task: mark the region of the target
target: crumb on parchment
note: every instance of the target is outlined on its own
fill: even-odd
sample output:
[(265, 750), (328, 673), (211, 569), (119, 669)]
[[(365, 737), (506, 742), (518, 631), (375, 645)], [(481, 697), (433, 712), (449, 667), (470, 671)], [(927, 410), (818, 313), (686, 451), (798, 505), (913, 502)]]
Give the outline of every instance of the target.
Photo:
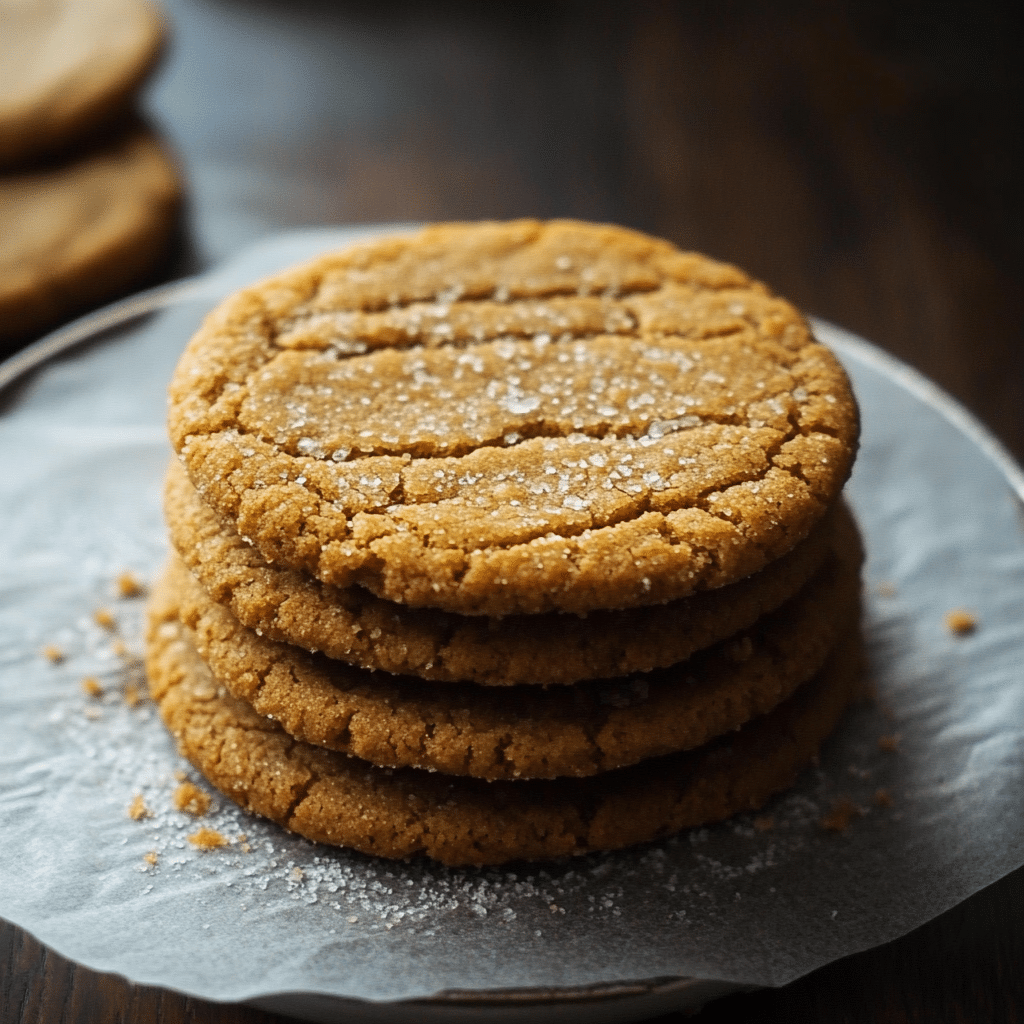
[(847, 829), (854, 818), (860, 816), (861, 810), (847, 797), (840, 797), (834, 802), (830, 811), (821, 820), (820, 824), (826, 831), (843, 832)]
[(173, 802), (176, 809), (196, 817), (204, 815), (210, 808), (211, 798), (208, 794), (190, 782), (186, 781), (180, 784), (175, 790), (172, 797)]
[(895, 804), (890, 790), (880, 786), (874, 793), (873, 800), (876, 806), (883, 808), (890, 808)]
[(229, 840), (219, 832), (202, 826), (197, 832), (187, 836), (188, 842), (200, 849), (215, 849), (228, 845)]
[(88, 676), (82, 679), (81, 684), (82, 689), (85, 694), (93, 698), (100, 698), (103, 694), (103, 688), (97, 679), (92, 676)]
[(126, 705), (133, 708), (137, 706), (143, 698), (142, 692), (137, 684), (133, 683), (128, 683), (125, 687), (123, 697)]
[(147, 807), (141, 794), (137, 794), (133, 799), (127, 811), (128, 815), (131, 819), (136, 821), (151, 817), (152, 813)]
[(63, 661), (65, 657), (64, 652), (58, 647), (52, 644), (44, 647), (41, 652), (43, 657), (53, 664), (57, 664)]
[(105, 629), (112, 630), (116, 629), (117, 622), (108, 608), (101, 608), (94, 611), (93, 618), (95, 623)]
[(146, 863), (154, 867), (158, 862), (159, 856), (157, 851), (153, 850), (145, 854), (143, 858)]
[(901, 737), (899, 733), (884, 735), (879, 737), (877, 743), (878, 749), (887, 753), (894, 753), (898, 752), (899, 744)]
[(125, 570), (117, 579), (117, 587), (118, 593), (121, 598), (131, 598), (141, 596), (145, 593), (145, 588), (141, 581), (130, 571)]
[(974, 632), (978, 624), (976, 616), (972, 613), (963, 609), (954, 609), (946, 614), (945, 623), (950, 632), (958, 636), (965, 636)]

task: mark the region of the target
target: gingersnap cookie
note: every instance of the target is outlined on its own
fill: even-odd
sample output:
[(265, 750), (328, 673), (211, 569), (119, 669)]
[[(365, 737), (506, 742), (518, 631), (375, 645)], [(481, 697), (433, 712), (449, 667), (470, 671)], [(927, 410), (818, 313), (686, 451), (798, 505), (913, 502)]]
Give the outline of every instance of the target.
[(592, 612), (587, 618), (556, 613), (498, 618), (469, 617), (433, 609), (414, 609), (378, 598), (359, 587), (335, 588), (297, 570), (281, 569), (270, 564), (200, 499), (180, 464), (171, 463), (165, 485), (165, 512), (172, 544), (192, 574), (217, 603), (226, 605), (240, 622), (264, 636), (367, 668), (431, 679), (506, 686), (521, 684), (570, 684), (579, 680), (620, 676), (676, 664), (696, 652), (747, 627), (794, 595), (821, 565), (838, 530), (848, 537), (856, 531), (842, 501), (791, 551), (755, 575), (723, 588), (649, 608)]
[(314, 841), (349, 847), (369, 854), (400, 859), (420, 853), (449, 865), (496, 864), (518, 859), (537, 860), (617, 848), (654, 839), (760, 807), (773, 794), (787, 787), (813, 758), (846, 707), (861, 691), (861, 656), (857, 632), (843, 642), (818, 675), (772, 712), (697, 750), (657, 758), (590, 778), (495, 782), (448, 776), (412, 768), (382, 769), (352, 757), (294, 740), (280, 726), (224, 692), (192, 645), (185, 628), (155, 595), (152, 605), (146, 658), (151, 692), (180, 750), (219, 790), (243, 806)]
[(486, 616), (647, 606), (736, 582), (792, 550), (834, 503), (851, 467), (858, 436), (857, 409), (844, 371), (793, 307), (736, 269), (629, 230), (571, 222), (516, 222), (435, 226), (412, 236), (373, 241), (313, 262), (238, 293), (213, 312), (189, 345), (170, 384), (170, 436), (200, 494), (273, 564), (304, 571), (333, 586), (361, 585), (389, 601)]
[(0, 166), (7, 167), (26, 162), (87, 138), (114, 116), (125, 111), (158, 57), (166, 30), (156, 4), (143, 0), (8, 0), (3, 3), (0, 37)]
[(171, 242), (182, 191), (181, 179), (173, 162), (151, 131), (139, 129), (65, 166), (0, 177), (0, 341), (25, 337), (54, 325), (85, 308), (130, 290), (155, 269)]
[(570, 687), (485, 688), (472, 684), (431, 685), (419, 679), (366, 671), (263, 638), (240, 624), (226, 608), (211, 601), (177, 558), (171, 561), (161, 585), (169, 589), (179, 617), (217, 683), (300, 740), (353, 755), (384, 767), (412, 766), (453, 775), (467, 775), (490, 779), (582, 777), (635, 763), (645, 758), (696, 747), (772, 709), (819, 669), (842, 635), (855, 629), (859, 618), (859, 559), (848, 551), (845, 558), (835, 554), (798, 596), (746, 631), (671, 668), (616, 680), (584, 681)]

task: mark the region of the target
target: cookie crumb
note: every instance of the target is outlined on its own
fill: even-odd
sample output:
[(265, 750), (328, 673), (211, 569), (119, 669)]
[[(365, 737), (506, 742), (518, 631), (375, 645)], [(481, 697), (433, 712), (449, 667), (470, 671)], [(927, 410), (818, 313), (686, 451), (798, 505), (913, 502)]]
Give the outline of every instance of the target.
[(158, 853), (155, 851), (150, 851), (144, 855), (143, 859), (148, 864), (154, 866), (158, 863)]
[(209, 809), (211, 802), (210, 796), (191, 782), (186, 781), (177, 787), (173, 794), (173, 802), (176, 809), (197, 817), (204, 815)]
[(820, 824), (825, 830), (837, 832), (844, 832), (849, 826), (852, 820), (860, 815), (861, 811), (848, 797), (840, 797), (833, 804), (829, 813), (822, 818)]
[(889, 753), (894, 753), (898, 752), (900, 738), (900, 734), (894, 733), (895, 734), (884, 735), (879, 737), (877, 743), (879, 750)]
[(94, 612), (93, 618), (95, 623), (105, 629), (112, 630), (116, 628), (116, 621), (109, 609), (101, 608)]
[(87, 676), (81, 680), (81, 686), (85, 694), (93, 698), (98, 698), (102, 696), (104, 691), (98, 680), (92, 676)]
[(141, 794), (137, 794), (133, 799), (128, 809), (128, 816), (133, 820), (142, 820), (146, 818), (152, 817), (152, 813), (147, 807)]
[(891, 793), (888, 789), (881, 787), (874, 792), (873, 800), (876, 806), (883, 808), (890, 808), (895, 804)]
[(759, 815), (753, 819), (753, 826), (756, 831), (761, 832), (771, 831), (774, 827), (774, 820), (772, 816), (768, 815)]
[(42, 650), (43, 657), (53, 664), (57, 664), (63, 661), (65, 656), (61, 649), (54, 645), (47, 645)]
[(173, 774), (174, 779), (180, 782), (183, 782), (188, 778), (185, 772), (181, 770), (175, 770)]
[(127, 646), (123, 640), (117, 638), (111, 646), (112, 651), (117, 657), (126, 658), (130, 657)]
[(134, 683), (130, 683), (125, 686), (123, 697), (125, 704), (132, 708), (136, 707), (142, 699), (142, 695), (139, 687)]
[(186, 837), (189, 843), (201, 849), (215, 849), (228, 845), (228, 840), (218, 831), (202, 827), (197, 832)]
[(145, 589), (143, 585), (135, 575), (129, 571), (125, 571), (117, 578), (117, 585), (119, 596), (123, 598), (131, 598), (141, 596), (145, 593)]
[(945, 623), (950, 632), (958, 636), (965, 636), (974, 632), (977, 627), (977, 619), (975, 615), (963, 609), (956, 609), (949, 612), (945, 618)]

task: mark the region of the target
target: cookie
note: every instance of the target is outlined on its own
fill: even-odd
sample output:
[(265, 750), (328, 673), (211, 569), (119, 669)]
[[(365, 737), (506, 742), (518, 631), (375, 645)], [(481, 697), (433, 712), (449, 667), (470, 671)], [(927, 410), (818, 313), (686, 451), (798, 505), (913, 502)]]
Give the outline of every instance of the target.
[(273, 567), (200, 499), (179, 464), (172, 462), (165, 485), (165, 511), (173, 547), (215, 602), (228, 606), (239, 621), (264, 636), (367, 668), (443, 681), (465, 681), (488, 685), (567, 684), (583, 679), (614, 677), (675, 664), (704, 648), (747, 627), (796, 593), (822, 564), (837, 527), (848, 535), (856, 531), (844, 506), (829, 514), (792, 551), (756, 574), (727, 587), (650, 608), (595, 612), (585, 618), (562, 613), (496, 618), (469, 617), (433, 609), (414, 609), (378, 598), (359, 587), (335, 588), (301, 572)]
[(413, 236), (374, 241), (315, 261), (236, 294), (213, 312), (189, 345), (171, 381), (169, 423), (172, 442), (200, 494), (270, 561), (342, 588), (358, 583), (386, 600), (468, 614), (493, 616), (648, 606), (736, 582), (790, 551), (833, 505), (850, 470), (858, 438), (857, 409), (845, 374), (833, 354), (815, 341), (797, 310), (736, 269), (626, 229), (569, 222), (517, 222), (435, 226)]
[(9, 167), (39, 158), (90, 137), (108, 121), (125, 111), (159, 55), (166, 30), (156, 5), (143, 0), (10, 0), (3, 5), (0, 39), (0, 167)]
[(0, 341), (24, 338), (54, 325), (83, 309), (125, 292), (144, 280), (165, 257), (174, 231), (182, 190), (181, 180), (173, 162), (152, 133), (140, 128), (66, 166), (0, 177)]
[(834, 556), (796, 597), (746, 631), (673, 667), (617, 680), (585, 681), (570, 687), (489, 688), (470, 684), (431, 685), (419, 679), (369, 672), (263, 638), (240, 624), (226, 608), (213, 603), (178, 560), (171, 561), (162, 584), (171, 591), (178, 615), (218, 684), (302, 741), (337, 750), (386, 767), (410, 766), (489, 779), (582, 777), (635, 763), (645, 758), (696, 747), (770, 710), (818, 671), (842, 635), (855, 629), (859, 616), (859, 558), (853, 550)]
[(819, 674), (782, 705), (739, 730), (694, 751), (649, 759), (638, 765), (583, 779), (487, 782), (412, 769), (380, 769), (361, 760), (294, 740), (278, 725), (219, 687), (175, 616), (156, 594), (151, 605), (147, 665), (152, 694), (181, 751), (216, 787), (239, 804), (314, 841), (349, 847), (370, 854), (398, 859), (421, 854), (450, 865), (502, 863), (513, 860), (537, 860), (617, 848), (654, 839), (760, 807), (773, 794), (787, 787), (812, 759), (850, 701), (861, 692), (861, 656), (856, 633), (844, 641)]

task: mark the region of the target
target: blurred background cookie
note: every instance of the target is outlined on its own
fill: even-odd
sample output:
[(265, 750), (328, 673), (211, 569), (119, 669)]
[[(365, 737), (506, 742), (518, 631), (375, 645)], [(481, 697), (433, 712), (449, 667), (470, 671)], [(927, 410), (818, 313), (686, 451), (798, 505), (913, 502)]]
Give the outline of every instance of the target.
[(127, 109), (160, 53), (166, 30), (157, 7), (146, 0), (0, 0), (0, 16), (3, 28), (0, 32), (0, 168), (6, 169), (52, 154), (82, 140)]
[(69, 163), (0, 177), (0, 346), (44, 330), (94, 304), (113, 298), (143, 283), (163, 259), (173, 235), (182, 192), (181, 178), (173, 160), (151, 131), (139, 126), (120, 138)]

